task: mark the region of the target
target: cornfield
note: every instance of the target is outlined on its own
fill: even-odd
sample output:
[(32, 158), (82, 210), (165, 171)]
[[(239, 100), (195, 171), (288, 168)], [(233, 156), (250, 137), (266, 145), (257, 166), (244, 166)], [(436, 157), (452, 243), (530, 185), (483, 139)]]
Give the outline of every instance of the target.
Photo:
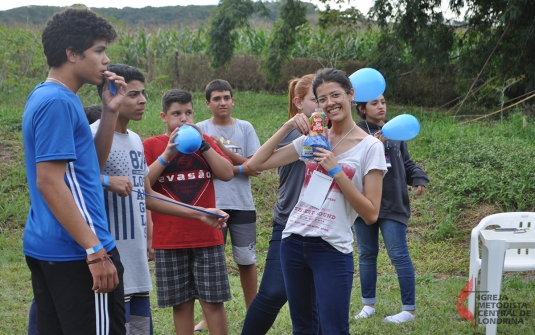
[[(237, 30), (238, 38), (234, 47), (234, 58), (228, 67), (217, 69), (209, 68), (210, 57), (206, 55), (208, 44), (208, 29), (202, 25), (199, 29), (185, 28), (129, 27), (121, 25), (116, 25), (118, 37), (108, 50), (108, 55), (113, 63), (122, 63), (137, 67), (144, 72), (148, 81), (156, 84), (161, 87), (177, 87), (192, 90), (202, 89), (206, 83), (217, 76), (224, 77), (238, 89), (259, 91), (264, 90), (280, 92), (286, 89), (288, 80), (294, 77), (313, 72), (322, 67), (332, 67), (339, 68), (351, 73), (368, 64), (373, 64), (382, 54), (377, 49), (381, 35), (376, 29), (351, 29), (341, 27), (326, 30), (306, 23), (295, 30), (296, 42), (289, 53), (292, 59), (283, 66), (283, 76), (277, 84), (267, 83), (263, 72), (258, 69), (268, 48), (274, 31), (260, 27)], [(42, 48), (40, 31), (36, 30), (9, 27), (0, 25), (0, 93), (8, 93), (4, 99), (14, 99), (12, 93), (29, 83), (33, 84), (46, 77), (48, 69)], [(423, 105), (441, 105), (454, 98), (454, 74), (443, 74), (444, 79), (437, 81), (434, 73), (421, 73), (407, 78), (411, 85), (403, 82), (395, 87), (389, 77), (385, 78), (390, 84), (388, 93), (393, 99)], [(408, 64), (413, 54), (406, 46), (403, 52), (403, 62)], [(435, 92), (449, 92), (438, 97)], [(398, 69), (405, 73), (411, 69)], [(454, 53), (463, 52), (457, 48)], [(468, 44), (460, 48), (470, 48)], [(436, 84), (430, 86), (429, 80)], [(419, 88), (414, 86), (422, 83)]]
[[(208, 45), (208, 38), (207, 29), (203, 27), (195, 30), (184, 28), (178, 30), (155, 28), (127, 28), (119, 26), (117, 29), (118, 35), (117, 41), (109, 48), (109, 55), (113, 62), (128, 64), (144, 70), (149, 80), (168, 74), (169, 67), (179, 55), (203, 55)], [(291, 51), (292, 57), (328, 60), (334, 64), (338, 61), (347, 60), (367, 61), (372, 53), (378, 35), (370, 30), (350, 32), (343, 30), (325, 30), (305, 24), (295, 32), (298, 36), (297, 42)], [(0, 89), (24, 78), (41, 78), (47, 70), (46, 60), (43, 56), (40, 38), (40, 32), (15, 28), (0, 26)], [(235, 46), (235, 55), (261, 56), (268, 47), (272, 31), (264, 28), (238, 30), (239, 37)]]

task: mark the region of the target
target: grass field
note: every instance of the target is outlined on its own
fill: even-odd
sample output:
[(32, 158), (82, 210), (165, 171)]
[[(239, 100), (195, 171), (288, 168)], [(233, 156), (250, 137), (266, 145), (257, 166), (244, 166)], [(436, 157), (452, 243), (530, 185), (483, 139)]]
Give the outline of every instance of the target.
[[(409, 142), (409, 149), (413, 159), (429, 174), (431, 181), (423, 197), (411, 199), (413, 214), (408, 230), (410, 251), (417, 273), (417, 322), (393, 326), (382, 322), (384, 316), (400, 312), (399, 290), (395, 273), (383, 248), (379, 260), (379, 269), (377, 317), (362, 321), (350, 320), (351, 334), (390, 334), (394, 332), (417, 334), (484, 334), (483, 328), (474, 327), (457, 315), (456, 298), (467, 279), (469, 251), (469, 232), (485, 215), (505, 211), (535, 211), (535, 133), (534, 120), (517, 111), (505, 116), (504, 120), (488, 120), (460, 125), (442, 111), (431, 112), (412, 107), (389, 106), (389, 118), (401, 113), (411, 113), (420, 120), (422, 127), (419, 136)], [(22, 334), (26, 333), (27, 311), (32, 295), (28, 270), (21, 251), (22, 231), (29, 206), (25, 180), (20, 123), (25, 98), (33, 86), (19, 85), (0, 97), (0, 173), (2, 181), (0, 188), (0, 301), (0, 334)], [(235, 92), (236, 104), (232, 115), (251, 122), (263, 143), (286, 118), (286, 96), (247, 92)], [(258, 216), (258, 262), (259, 278), (262, 273), (270, 235), (273, 204), (276, 199), (277, 177), (273, 171), (267, 171), (252, 181)], [(532, 334), (535, 327), (535, 282), (532, 274), (506, 274), (503, 291), (511, 301), (526, 303), (532, 315), (523, 319), (523, 324), (498, 326), (500, 334)], [(226, 249), (233, 300), (226, 304), (230, 334), (239, 334), (245, 313), (244, 303), (236, 267)], [(149, 102), (144, 120), (133, 124), (131, 128), (143, 138), (162, 133), (165, 127), (158, 118), (159, 100), (164, 90), (160, 87), (148, 85)], [(153, 294), (155, 334), (168, 335), (174, 332), (170, 309), (157, 309)], [(291, 324), (287, 307), (285, 306), (269, 334), (291, 334)], [(196, 92), (194, 104), (196, 122), (211, 116), (204, 104), (204, 93)], [(359, 280), (356, 272), (351, 301), (351, 315), (355, 315), (361, 309)], [(78, 93), (85, 105), (99, 102), (93, 88), (85, 87)]]

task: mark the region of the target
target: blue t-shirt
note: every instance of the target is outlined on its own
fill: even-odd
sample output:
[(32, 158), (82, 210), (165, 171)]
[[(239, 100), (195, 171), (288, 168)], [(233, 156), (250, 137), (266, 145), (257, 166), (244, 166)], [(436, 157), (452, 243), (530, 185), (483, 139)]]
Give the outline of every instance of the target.
[(36, 181), (36, 164), (40, 162), (63, 160), (67, 161), (64, 179), (83, 217), (104, 246), (109, 251), (115, 247), (115, 242), (108, 231), (108, 227), (100, 182), (100, 169), (91, 131), (79, 97), (62, 86), (54, 83), (39, 83), (28, 97), (22, 120), (22, 131), (24, 146), (26, 170), (31, 203), (23, 238), (23, 251), (25, 255), (44, 261), (63, 261), (82, 260), (86, 258), (86, 252), (57, 221), (37, 188)]

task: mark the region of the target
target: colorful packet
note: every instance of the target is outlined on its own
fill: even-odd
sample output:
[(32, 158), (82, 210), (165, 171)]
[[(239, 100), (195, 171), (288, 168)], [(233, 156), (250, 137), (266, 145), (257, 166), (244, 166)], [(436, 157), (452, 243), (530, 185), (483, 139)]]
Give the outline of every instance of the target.
[(310, 131), (305, 140), (303, 148), (300, 157), (301, 160), (306, 161), (314, 159), (313, 153), (317, 151), (317, 148), (323, 148), (331, 151), (331, 146), (328, 137), (328, 130), (327, 126), (328, 122), (328, 119), (321, 108), (317, 108), (314, 112), (309, 119), (312, 127)]

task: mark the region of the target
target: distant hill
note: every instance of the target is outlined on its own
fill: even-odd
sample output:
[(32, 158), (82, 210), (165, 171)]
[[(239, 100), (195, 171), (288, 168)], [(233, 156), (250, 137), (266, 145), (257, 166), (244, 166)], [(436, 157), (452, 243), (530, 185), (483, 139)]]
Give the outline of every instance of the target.
[[(153, 7), (135, 8), (126, 7), (121, 9), (113, 8), (90, 8), (95, 12), (113, 21), (118, 21), (123, 23), (128, 26), (145, 26), (188, 27), (195, 28), (208, 23), (211, 11), (217, 6), (213, 5), (189, 5), (187, 6)], [(11, 26), (28, 27), (43, 26), (50, 17), (55, 13), (64, 9), (66, 7), (46, 6), (26, 6), (3, 11), (0, 11), (0, 24)], [(268, 18), (253, 18), (251, 24), (254, 26), (270, 26), (279, 16), (279, 2), (265, 2), (266, 7), (270, 10), (270, 14)], [(318, 18), (314, 5), (308, 3), (307, 17), (310, 23), (316, 23)], [(86, 7), (83, 5), (72, 5), (78, 7)]]

